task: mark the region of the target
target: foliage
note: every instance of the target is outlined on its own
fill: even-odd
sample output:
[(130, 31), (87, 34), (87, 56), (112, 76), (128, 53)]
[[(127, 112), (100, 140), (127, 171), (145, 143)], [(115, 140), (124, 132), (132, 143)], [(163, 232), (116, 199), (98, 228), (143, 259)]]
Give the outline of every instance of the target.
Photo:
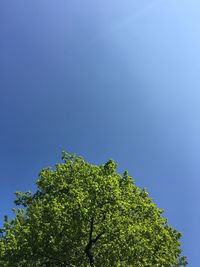
[(30, 192), (25, 193), (17, 192), (15, 203), (19, 208), (14, 209), (15, 217), (10, 222), (5, 215), (4, 226), (1, 230), (0, 245), (0, 266), (9, 267), (68, 266), (102, 266), (165, 267), (186, 266), (185, 256), (181, 256), (180, 241), (181, 234), (169, 226), (166, 219), (161, 216), (163, 210), (158, 209), (149, 197), (145, 189), (139, 189), (125, 170), (123, 177), (116, 171), (117, 164), (112, 160), (103, 165), (97, 166), (87, 163), (83, 158), (63, 152), (63, 163), (57, 164), (55, 170), (48, 168), (42, 170), (37, 181), (37, 190), (34, 194)]

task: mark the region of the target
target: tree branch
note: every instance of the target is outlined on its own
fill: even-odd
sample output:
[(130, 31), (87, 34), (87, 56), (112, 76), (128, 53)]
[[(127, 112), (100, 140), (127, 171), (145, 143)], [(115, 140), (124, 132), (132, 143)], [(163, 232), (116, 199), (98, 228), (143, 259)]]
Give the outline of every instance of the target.
[(94, 259), (93, 255), (91, 251), (93, 244), (95, 244), (98, 240), (105, 232), (106, 231), (103, 231), (97, 235), (94, 239), (92, 238), (94, 226), (94, 217), (92, 217), (90, 225), (90, 230), (89, 234), (88, 243), (86, 246), (85, 251), (87, 257), (88, 257), (90, 264), (91, 267), (94, 267)]
[(56, 261), (62, 264), (61, 266), (66, 267), (70, 267), (70, 265), (68, 261), (66, 260), (62, 260), (58, 258), (51, 257), (51, 256), (46, 255), (44, 256), (50, 260)]
[(88, 257), (90, 264), (91, 267), (95, 266), (94, 265), (94, 260), (93, 256), (91, 252), (92, 244), (92, 236), (94, 224), (94, 217), (92, 217), (90, 225), (90, 229), (88, 243), (86, 246), (85, 251), (87, 257)]
[(97, 235), (95, 239), (92, 239), (92, 242), (93, 244), (97, 242), (97, 240), (106, 232), (104, 231), (103, 231)]

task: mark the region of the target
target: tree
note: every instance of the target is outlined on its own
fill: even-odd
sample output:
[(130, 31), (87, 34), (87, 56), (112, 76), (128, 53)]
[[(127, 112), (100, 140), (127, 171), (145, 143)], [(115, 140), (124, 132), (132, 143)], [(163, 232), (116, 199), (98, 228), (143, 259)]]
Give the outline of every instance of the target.
[(185, 257), (181, 255), (180, 241), (181, 234), (169, 226), (166, 219), (162, 215), (163, 210), (157, 208), (148, 195), (147, 191), (134, 185), (133, 179), (129, 176), (126, 170), (122, 176), (116, 172), (117, 165), (112, 159), (103, 165), (98, 166), (87, 163), (83, 158), (63, 152), (63, 163), (56, 165), (55, 170), (48, 168), (42, 170), (36, 183), (38, 188), (35, 193), (27, 192), (16, 192), (15, 204), (19, 207), (14, 209), (15, 217), (10, 221), (5, 217), (4, 225), (1, 230), (0, 245), (0, 266), (8, 267), (69, 266), (84, 266), (109, 267), (113, 266), (154, 267), (168, 267), (185, 266), (187, 262)]

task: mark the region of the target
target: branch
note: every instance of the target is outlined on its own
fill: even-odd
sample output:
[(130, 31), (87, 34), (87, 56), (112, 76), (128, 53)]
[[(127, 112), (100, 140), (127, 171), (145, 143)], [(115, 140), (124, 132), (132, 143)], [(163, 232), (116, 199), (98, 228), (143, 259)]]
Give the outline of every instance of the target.
[(50, 260), (56, 261), (61, 263), (63, 267), (68, 267), (69, 266), (70, 267), (70, 265), (68, 261), (66, 260), (62, 260), (58, 258), (51, 257), (51, 256), (46, 255), (44, 256)]
[(93, 240), (92, 236), (94, 227), (94, 217), (92, 217), (90, 225), (90, 229), (88, 243), (86, 246), (85, 251), (87, 257), (88, 257), (90, 264), (91, 267), (94, 267), (94, 258), (91, 252), (92, 247), (105, 232), (106, 231), (103, 231), (97, 235)]
[(106, 232), (104, 231), (103, 231), (97, 235), (95, 239), (92, 239), (92, 242), (93, 244), (97, 242), (97, 240)]
[(88, 243), (86, 246), (85, 251), (87, 257), (88, 257), (90, 264), (91, 267), (95, 266), (94, 265), (94, 260), (93, 256), (91, 252), (92, 244), (92, 236), (94, 224), (94, 217), (92, 217), (90, 225), (90, 229)]

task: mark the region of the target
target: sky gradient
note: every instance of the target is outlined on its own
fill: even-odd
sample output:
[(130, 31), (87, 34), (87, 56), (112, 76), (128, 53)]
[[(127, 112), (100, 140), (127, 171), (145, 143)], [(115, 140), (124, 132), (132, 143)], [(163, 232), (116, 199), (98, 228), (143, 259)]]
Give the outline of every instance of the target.
[(190, 267), (199, 267), (200, 187), (200, 21), (200, 2), (196, 0), (137, 1), (103, 0), (67, 0), (53, 0), (15, 1), (1, 0), (0, 5), (0, 120), (1, 124), (0, 139), (0, 221), (2, 225), (4, 213), (11, 215), (15, 191), (35, 190), (35, 181), (41, 169), (61, 161), (61, 150), (84, 156), (87, 161), (96, 164), (103, 163), (112, 157), (119, 165), (119, 173), (127, 169), (138, 186), (145, 187), (159, 207), (164, 209), (170, 224), (183, 233), (183, 252), (188, 258)]

